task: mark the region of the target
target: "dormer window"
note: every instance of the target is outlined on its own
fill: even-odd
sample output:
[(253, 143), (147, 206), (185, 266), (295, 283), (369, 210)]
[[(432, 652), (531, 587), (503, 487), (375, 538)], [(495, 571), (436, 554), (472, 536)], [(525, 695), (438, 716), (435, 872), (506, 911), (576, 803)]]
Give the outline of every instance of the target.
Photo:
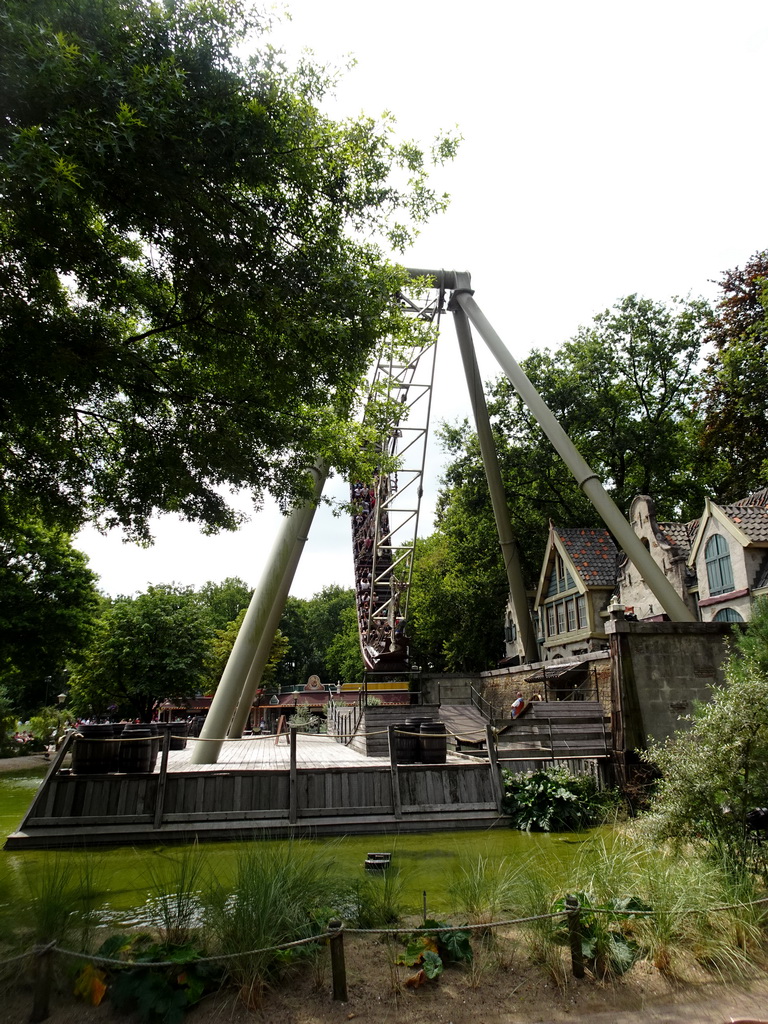
[(730, 555), (727, 542), (721, 534), (714, 534), (707, 542), (705, 550), (705, 561), (710, 594), (714, 596), (734, 590), (734, 582)]

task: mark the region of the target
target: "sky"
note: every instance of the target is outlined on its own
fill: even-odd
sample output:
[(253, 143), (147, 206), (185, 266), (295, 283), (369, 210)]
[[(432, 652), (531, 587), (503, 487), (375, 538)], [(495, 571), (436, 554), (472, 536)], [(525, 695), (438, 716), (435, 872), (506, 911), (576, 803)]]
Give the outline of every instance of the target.
[[(471, 4), (392, 0), (382, 6), (360, 0), (292, 0), (287, 6), (292, 18), (276, 25), (268, 40), (293, 57), (310, 48), (318, 62), (341, 68), (355, 58), (323, 110), (337, 118), (393, 113), (401, 135), (427, 144), (439, 130), (457, 130), (463, 137), (456, 160), (433, 174), (434, 187), (452, 195), (448, 211), (432, 221), (400, 260), (405, 266), (470, 271), (477, 302), (518, 361), (535, 347), (557, 347), (600, 312), (631, 292), (662, 302), (674, 296), (716, 298), (715, 280), (768, 246), (768, 205), (765, 201), (766, 142), (763, 103), (768, 52), (768, 5), (762, 0), (642, 0), (542, 0), (476, 0)], [(258, 580), (281, 522), (277, 509), (267, 508), (236, 534), (205, 537), (196, 526), (165, 516), (155, 522), (153, 547), (143, 549), (86, 528), (74, 543), (88, 555), (105, 594), (132, 594), (158, 582), (195, 586), (237, 575), (253, 586)], [(323, 508), (317, 514), (291, 593), (308, 598), (328, 584), (353, 585), (349, 523)], [(432, 424), (466, 418), (469, 410), (452, 323), (446, 316), (439, 344)], [(430, 534), (443, 454), (431, 443), (419, 534)], [(481, 372), (486, 381), (501, 374), (478, 337), (476, 343)], [(325, 494), (342, 498), (346, 485), (336, 478)]]

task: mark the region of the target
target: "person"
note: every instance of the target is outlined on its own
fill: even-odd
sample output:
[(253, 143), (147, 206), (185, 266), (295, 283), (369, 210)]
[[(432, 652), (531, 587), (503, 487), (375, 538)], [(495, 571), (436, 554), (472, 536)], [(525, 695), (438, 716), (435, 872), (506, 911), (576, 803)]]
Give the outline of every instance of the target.
[(524, 701), (522, 693), (518, 690), (515, 701), (512, 703), (511, 716), (513, 719), (518, 717), (524, 706)]

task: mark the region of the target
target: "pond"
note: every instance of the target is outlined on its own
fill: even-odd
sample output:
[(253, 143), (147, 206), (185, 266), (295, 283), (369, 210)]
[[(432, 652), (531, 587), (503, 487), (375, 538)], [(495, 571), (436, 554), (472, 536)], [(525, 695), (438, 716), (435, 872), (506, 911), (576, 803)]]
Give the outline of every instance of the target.
[[(491, 864), (505, 860), (511, 867), (530, 859), (555, 876), (564, 876), (588, 834), (566, 834), (526, 833), (503, 828), (483, 831), (466, 831), (380, 836), (364, 836), (309, 840), (322, 853), (331, 851), (340, 875), (350, 882), (367, 877), (363, 864), (369, 851), (389, 851), (403, 889), (403, 899), (408, 912), (418, 913), (425, 895), (430, 914), (449, 911), (447, 888), (460, 870), (483, 857)], [(91, 850), (0, 852), (2, 873), (11, 880), (13, 889), (24, 891), (54, 861), (79, 867), (87, 862), (95, 868), (103, 907), (103, 920), (122, 927), (146, 921), (153, 877), (171, 877), (182, 854), (180, 847), (144, 846)], [(18, 826), (45, 773), (45, 769), (20, 769), (0, 774), (0, 825), (2, 840)], [(206, 843), (200, 848), (208, 865), (223, 882), (233, 874), (242, 843)], [(258, 840), (285, 848), (286, 855), (290, 855), (290, 841)]]

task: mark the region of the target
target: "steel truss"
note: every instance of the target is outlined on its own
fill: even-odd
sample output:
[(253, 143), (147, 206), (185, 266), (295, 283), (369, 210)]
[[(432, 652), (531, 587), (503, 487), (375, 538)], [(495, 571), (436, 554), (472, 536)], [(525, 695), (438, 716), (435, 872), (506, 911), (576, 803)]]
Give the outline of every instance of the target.
[(372, 374), (366, 417), (377, 414), (382, 407), (389, 410), (388, 420), (378, 436), (383, 465), (396, 465), (395, 470), (379, 472), (371, 483), (357, 481), (351, 485), (351, 500), (355, 510), (352, 525), (360, 645), (366, 670), (402, 672), (409, 669), (408, 637), (406, 627), (415, 542), (418, 528), (429, 427), (440, 316), (444, 306), (444, 291), (439, 289), (422, 302), (412, 296), (400, 295), (402, 308), (428, 326), (419, 342), (406, 349), (384, 341)]

